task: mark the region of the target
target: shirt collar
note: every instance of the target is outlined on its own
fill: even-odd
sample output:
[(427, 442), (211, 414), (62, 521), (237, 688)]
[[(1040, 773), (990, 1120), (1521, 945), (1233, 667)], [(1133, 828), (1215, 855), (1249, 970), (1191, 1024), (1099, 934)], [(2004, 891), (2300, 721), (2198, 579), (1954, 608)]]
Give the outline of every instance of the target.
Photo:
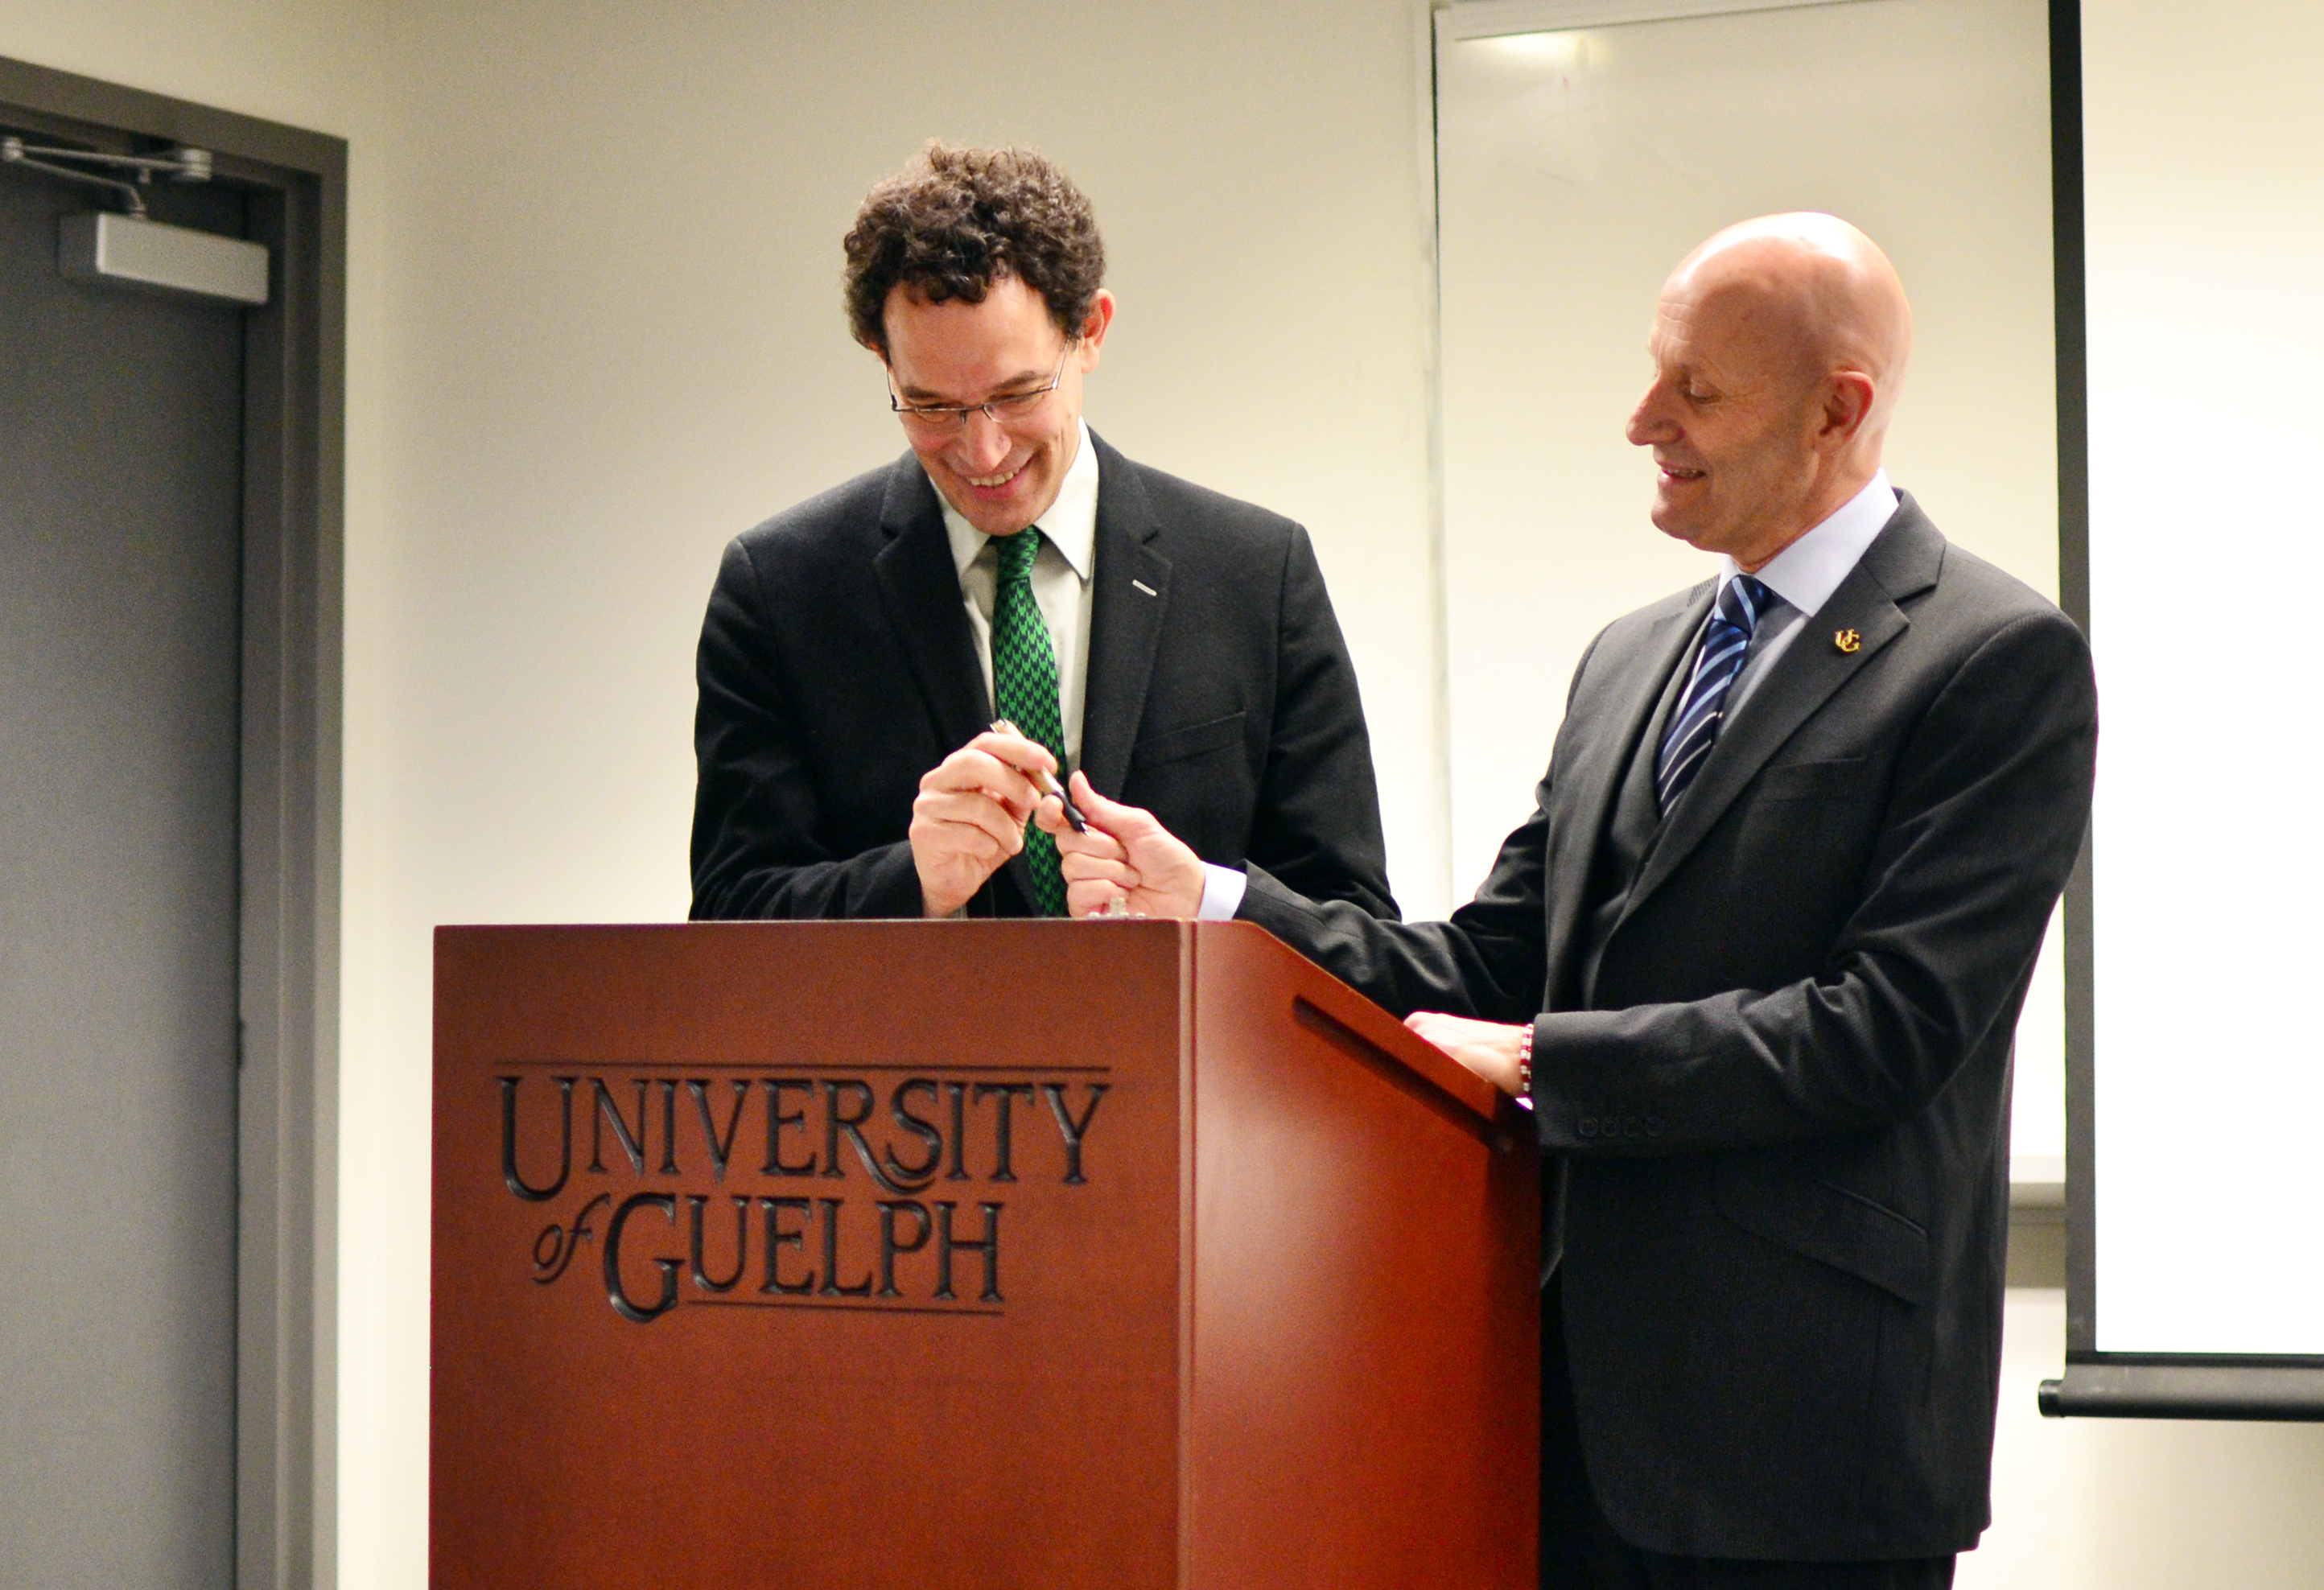
[[(1055, 546), (1082, 582), (1087, 583), (1093, 570), (1095, 526), (1099, 492), (1099, 464), (1085, 421), (1077, 420), (1079, 441), (1076, 455), (1050, 508), (1034, 523), (1051, 545)], [(939, 492), (938, 496), (957, 574), (965, 574), (970, 565), (990, 544), (991, 538), (971, 525)]]
[[(1785, 548), (1756, 573), (1757, 579), (1803, 615), (1812, 617), (1847, 577), (1898, 508), (1899, 499), (1882, 468), (1857, 495)], [(1721, 556), (1720, 589), (1740, 571), (1731, 557)]]

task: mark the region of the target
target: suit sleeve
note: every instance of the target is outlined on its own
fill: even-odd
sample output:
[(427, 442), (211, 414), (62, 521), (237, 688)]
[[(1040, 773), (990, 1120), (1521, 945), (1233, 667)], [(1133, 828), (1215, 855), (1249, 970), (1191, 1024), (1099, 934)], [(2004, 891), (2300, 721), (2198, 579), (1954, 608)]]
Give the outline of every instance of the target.
[(1294, 527), (1280, 586), (1275, 711), (1247, 859), (1293, 891), (1320, 900), (1343, 900), (1374, 916), (1395, 920), (1398, 914), (1388, 881), (1375, 774), (1354, 671), (1309, 538)]
[[(1398, 1017), (1426, 1009), (1510, 1024), (1530, 1019), (1543, 1009), (1546, 997), (1545, 889), (1550, 828), (1546, 812), (1558, 769), (1555, 756), (1537, 791), (1534, 813), (1507, 838), (1477, 896), (1444, 923), (1414, 924), (1377, 920), (1350, 904), (1306, 898), (1255, 866), (1237, 916), (1258, 924)], [(1586, 648), (1569, 689), (1569, 708), (1603, 636), (1603, 630)]]
[(1946, 684), (1906, 740), (1861, 902), (1842, 928), (1820, 975), (1782, 987), (1616, 1011), (1549, 1013), (1536, 1022), (1533, 1064), (1537, 1121), (1545, 1147), (1590, 1155), (1641, 1152), (1635, 1140), (1583, 1137), (1580, 1124), (1589, 1117), (1659, 1116), (1663, 1128), (1652, 1153), (1695, 1153), (1879, 1128), (1923, 1109), (1998, 1023), (2014, 1020), (2052, 907), (2079, 854), (2087, 824), (2097, 743), (2096, 694), (2086, 643), (2061, 614), (2023, 617), (1990, 636)]
[(1377, 918), (1351, 901), (1314, 901), (1290, 889), (1257, 865), (1248, 869), (1248, 884), (1236, 916), (1259, 924), (1398, 1017), (1418, 1010), (1435, 1010), (1509, 1024), (1528, 1019), (1542, 1008), (1545, 970), (1542, 895), (1545, 822), (1538, 806), (1533, 817), (1506, 840), (1494, 868), (1475, 898), (1443, 923), (1406, 924)]
[(897, 841), (843, 858), (818, 841), (819, 797), (805, 754), (778, 643), (759, 595), (758, 575), (746, 549), (738, 542), (728, 545), (711, 598), (697, 653), (698, 701), (695, 731), (697, 787), (691, 845), (694, 919), (919, 917), (922, 893), (908, 841)]

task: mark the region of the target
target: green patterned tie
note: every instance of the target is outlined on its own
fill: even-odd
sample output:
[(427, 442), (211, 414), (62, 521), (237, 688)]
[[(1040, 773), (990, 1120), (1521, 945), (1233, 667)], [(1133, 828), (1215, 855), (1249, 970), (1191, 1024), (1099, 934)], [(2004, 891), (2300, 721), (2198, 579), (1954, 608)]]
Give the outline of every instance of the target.
[[(1030, 574), (1040, 547), (1040, 531), (1030, 528), (1010, 536), (992, 538), (1000, 560), (1000, 581), (994, 606), (991, 645), (996, 704), (1000, 716), (1015, 723), (1026, 737), (1045, 745), (1064, 767), (1057, 669), (1049, 633), (1031, 590)], [(1032, 878), (1037, 905), (1044, 915), (1065, 915), (1067, 896), (1054, 839), (1036, 825), (1028, 825), (1024, 855)]]

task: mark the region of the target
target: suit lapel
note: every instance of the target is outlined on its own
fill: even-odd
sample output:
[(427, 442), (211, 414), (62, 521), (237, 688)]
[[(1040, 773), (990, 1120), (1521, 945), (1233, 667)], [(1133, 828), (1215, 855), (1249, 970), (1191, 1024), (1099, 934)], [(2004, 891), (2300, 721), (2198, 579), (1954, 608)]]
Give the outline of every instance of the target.
[(923, 694), (937, 739), (946, 755), (987, 728), (991, 714), (936, 493), (915, 457), (906, 455), (890, 471), (881, 520), (886, 544), (873, 557), (873, 571), (896, 641)]
[(1162, 528), (1132, 464), (1092, 433), (1100, 467), (1090, 643), (1085, 676), (1080, 765), (1094, 787), (1108, 795), (1120, 796), (1139, 731), (1159, 638), (1170, 601), (1171, 562), (1154, 547)]
[(1550, 910), (1547, 935), (1549, 989), (1554, 998), (1577, 945), (1591, 869), (1638, 740), (1653, 716), (1672, 672), (1682, 664), (1709, 610), (1714, 589), (1708, 582), (1658, 620), (1619, 656), (1602, 659), (1615, 683), (1602, 731), (1577, 722), (1572, 766), (1554, 768), (1554, 779), (1578, 793), (1572, 805), (1552, 800), (1545, 890)]
[[(1859, 671), (1910, 627), (1899, 602), (1935, 584), (1944, 542), (1910, 498), (1900, 493), (1900, 507), (1849, 575), (1778, 659), (1730, 728), (1722, 731), (1696, 779), (1669, 819), (1631, 892), (1624, 914), (1628, 917), (1692, 854), (1776, 750)], [(1843, 651), (1837, 638), (1853, 630), (1855, 649)]]

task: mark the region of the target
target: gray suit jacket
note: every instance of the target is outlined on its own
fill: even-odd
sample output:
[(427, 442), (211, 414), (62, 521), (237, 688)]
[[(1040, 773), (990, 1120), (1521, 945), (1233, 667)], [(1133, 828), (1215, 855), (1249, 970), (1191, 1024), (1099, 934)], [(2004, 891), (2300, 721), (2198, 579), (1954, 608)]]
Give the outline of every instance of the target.
[(1304, 899), (1255, 871), (1241, 911), (1398, 1014), (1432, 1007), (1499, 1020), (1536, 1019), (1535, 1113), (1544, 1150), (1564, 1157), (1563, 1322), (1583, 1451), (1600, 1504), (1621, 1535), (1675, 1555), (1808, 1559), (1934, 1556), (1970, 1548), (1987, 1521), (2006, 1227), (2008, 1092), (2014, 1026), (2048, 918), (2084, 841), (2095, 756), (2097, 694), (2084, 638), (2048, 601), (1944, 540), (1908, 496), (1862, 560), (1737, 715), (1646, 853), (1594, 970), (1584, 976), (1585, 890), (1620, 782), (1670, 675), (1686, 656), (1713, 593), (1708, 584), (1616, 620), (1580, 664), (1535, 815), (1510, 837), (1476, 899), (1446, 924), (1395, 925)]

